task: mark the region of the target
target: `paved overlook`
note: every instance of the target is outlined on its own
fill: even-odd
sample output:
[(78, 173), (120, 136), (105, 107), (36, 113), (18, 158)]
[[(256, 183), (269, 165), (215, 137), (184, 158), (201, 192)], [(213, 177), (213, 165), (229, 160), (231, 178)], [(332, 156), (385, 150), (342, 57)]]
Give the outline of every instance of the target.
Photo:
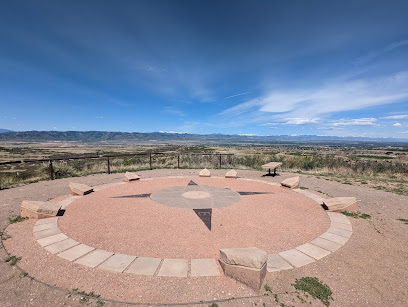
[[(25, 301), (29, 297), (41, 302), (79, 304), (77, 299), (46, 285), (51, 285), (67, 291), (77, 288), (88, 293), (92, 291), (107, 300), (146, 303), (188, 303), (217, 300), (220, 306), (250, 305), (256, 302), (273, 303), (271, 299), (254, 289), (254, 283), (243, 283), (233, 278), (235, 272), (228, 269), (239, 263), (249, 266), (231, 254), (229, 249), (255, 247), (268, 255), (264, 259), (266, 274), (262, 284), (272, 287), (282, 301), (290, 302), (296, 296), (290, 293), (294, 279), (306, 276), (316, 276), (330, 286), (334, 294), (333, 306), (364, 304), (375, 306), (380, 302), (393, 302), (397, 305), (403, 304), (406, 296), (390, 295), (404, 290), (400, 285), (406, 275), (405, 225), (395, 219), (407, 214), (406, 197), (379, 191), (345, 185), (300, 175), (301, 189), (282, 188), (278, 182), (294, 176), (283, 173), (276, 177), (261, 177), (265, 173), (254, 171), (238, 171), (238, 179), (226, 179), (224, 170), (211, 170), (211, 177), (198, 177), (198, 170), (155, 170), (138, 173), (140, 180), (123, 182), (124, 174), (99, 175), (43, 182), (0, 191), (2, 198), (2, 227), (7, 226), (7, 217), (18, 213), (22, 200), (33, 199), (63, 204), (65, 213), (60, 217), (38, 220), (30, 220), (8, 226), (4, 231), (12, 237), (3, 241), (2, 253), (23, 257), (17, 265), (35, 280), (22, 277), (11, 277), (20, 274), (5, 263), (1, 265), (9, 279), (1, 286), (0, 291), (6, 291), (11, 287), (19, 289), (19, 295), (2, 295), (5, 304)], [(357, 198), (360, 211), (372, 215), (371, 220), (353, 219), (338, 213), (327, 214), (316, 202), (326, 198), (351, 194)], [(93, 187), (94, 192), (83, 196), (69, 196), (69, 182), (73, 181)], [(380, 286), (391, 291), (378, 296), (376, 289)], [(382, 283), (378, 278), (379, 274), (387, 277), (388, 283)], [(349, 291), (357, 287), (363, 291)], [(225, 251), (220, 261), (220, 250)]]

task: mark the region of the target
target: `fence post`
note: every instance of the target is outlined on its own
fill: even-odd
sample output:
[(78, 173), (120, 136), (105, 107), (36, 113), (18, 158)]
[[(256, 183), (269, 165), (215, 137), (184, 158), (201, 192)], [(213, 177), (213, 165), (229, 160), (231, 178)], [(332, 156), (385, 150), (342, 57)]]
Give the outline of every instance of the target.
[(150, 154), (150, 168), (152, 171), (152, 154)]
[(180, 156), (179, 155), (177, 156), (178, 160), (178, 168), (180, 168)]
[(110, 164), (110, 160), (108, 156), (107, 160), (107, 164), (108, 174), (111, 174)]
[(50, 178), (52, 180), (54, 180), (54, 173), (52, 161), (51, 159), (49, 162)]
[(220, 153), (219, 158), (219, 168), (221, 169), (222, 164), (221, 163), (221, 157), (222, 157)]

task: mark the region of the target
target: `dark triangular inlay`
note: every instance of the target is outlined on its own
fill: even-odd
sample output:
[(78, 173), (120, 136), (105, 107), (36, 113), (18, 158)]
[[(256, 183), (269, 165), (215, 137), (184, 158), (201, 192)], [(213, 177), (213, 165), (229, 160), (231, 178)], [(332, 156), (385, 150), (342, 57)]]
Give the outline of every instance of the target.
[(253, 195), (268, 194), (275, 194), (272, 192), (238, 192), (239, 194), (243, 196), (246, 195)]
[(211, 231), (211, 224), (212, 212), (212, 208), (207, 208), (209, 209), (193, 209), (194, 211), (197, 215), (203, 222), (210, 231)]
[(190, 185), (198, 185), (193, 181), (192, 180), (187, 184)]
[(148, 194), (144, 194), (132, 195), (123, 196), (111, 197), (114, 198), (143, 198), (150, 197), (151, 193), (146, 193)]

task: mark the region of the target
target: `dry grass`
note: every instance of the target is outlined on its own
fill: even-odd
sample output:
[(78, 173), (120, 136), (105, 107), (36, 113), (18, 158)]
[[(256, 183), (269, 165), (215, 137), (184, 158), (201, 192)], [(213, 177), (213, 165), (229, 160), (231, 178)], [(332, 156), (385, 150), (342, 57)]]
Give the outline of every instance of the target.
[[(345, 184), (364, 185), (400, 194), (408, 194), (408, 155), (401, 155), (396, 158), (384, 159), (374, 159), (381, 152), (375, 151), (376, 155), (350, 155), (348, 149), (341, 153), (336, 147), (336, 155), (327, 150), (323, 152), (311, 151), (301, 151), (297, 148), (289, 147), (279, 147), (280, 151), (269, 148), (216, 147), (194, 146), (168, 146), (156, 147), (143, 146), (139, 147), (131, 146), (122, 146), (115, 148), (108, 146), (61, 148), (32, 148), (14, 147), (0, 152), (0, 159), (4, 159), (4, 153), (8, 156), (12, 153), (18, 157), (25, 156), (46, 158), (64, 155), (97, 154), (110, 154), (150, 152), (160, 151), (167, 153), (163, 155), (153, 155), (153, 168), (219, 168), (219, 155), (195, 155), (191, 153), (208, 153), (233, 153), (235, 156), (222, 156), (222, 168), (249, 169), (262, 170), (262, 165), (272, 161), (282, 162), (281, 171), (296, 172), (323, 177), (328, 180), (338, 181)], [(21, 183), (26, 183), (49, 179), (49, 166), (46, 162), (39, 164), (21, 164), (13, 165), (0, 169), (0, 187), (6, 187)], [(55, 178), (82, 176), (90, 174), (107, 172), (107, 158), (95, 159), (74, 160), (54, 162), (54, 170)], [(111, 172), (120, 172), (150, 169), (149, 156), (131, 156), (122, 158), (111, 158), (110, 163)], [(182, 152), (190, 154), (180, 155), (180, 161), (173, 152)]]

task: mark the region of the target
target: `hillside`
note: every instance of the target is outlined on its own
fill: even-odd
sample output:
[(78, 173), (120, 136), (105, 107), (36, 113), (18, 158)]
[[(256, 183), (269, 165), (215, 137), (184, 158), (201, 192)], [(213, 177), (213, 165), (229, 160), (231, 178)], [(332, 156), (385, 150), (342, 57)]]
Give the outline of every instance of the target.
[(1, 129), (0, 127), (0, 133), (2, 133), (13, 132), (13, 131), (5, 129)]
[(363, 143), (368, 144), (377, 144), (408, 147), (408, 139), (386, 138), (337, 137), (333, 136), (309, 136), (311, 135), (290, 136), (285, 135), (277, 136), (228, 135), (216, 134), (205, 135), (193, 134), (166, 133), (156, 132), (151, 133), (125, 132), (90, 131), (25, 131), (21, 132), (0, 133), (0, 141), (15, 142), (68, 142), (91, 143), (99, 142), (120, 143), (143, 143), (158, 144), (158, 143), (171, 144), (222, 144), (226, 145), (233, 144), (320, 144), (346, 145), (359, 144)]

